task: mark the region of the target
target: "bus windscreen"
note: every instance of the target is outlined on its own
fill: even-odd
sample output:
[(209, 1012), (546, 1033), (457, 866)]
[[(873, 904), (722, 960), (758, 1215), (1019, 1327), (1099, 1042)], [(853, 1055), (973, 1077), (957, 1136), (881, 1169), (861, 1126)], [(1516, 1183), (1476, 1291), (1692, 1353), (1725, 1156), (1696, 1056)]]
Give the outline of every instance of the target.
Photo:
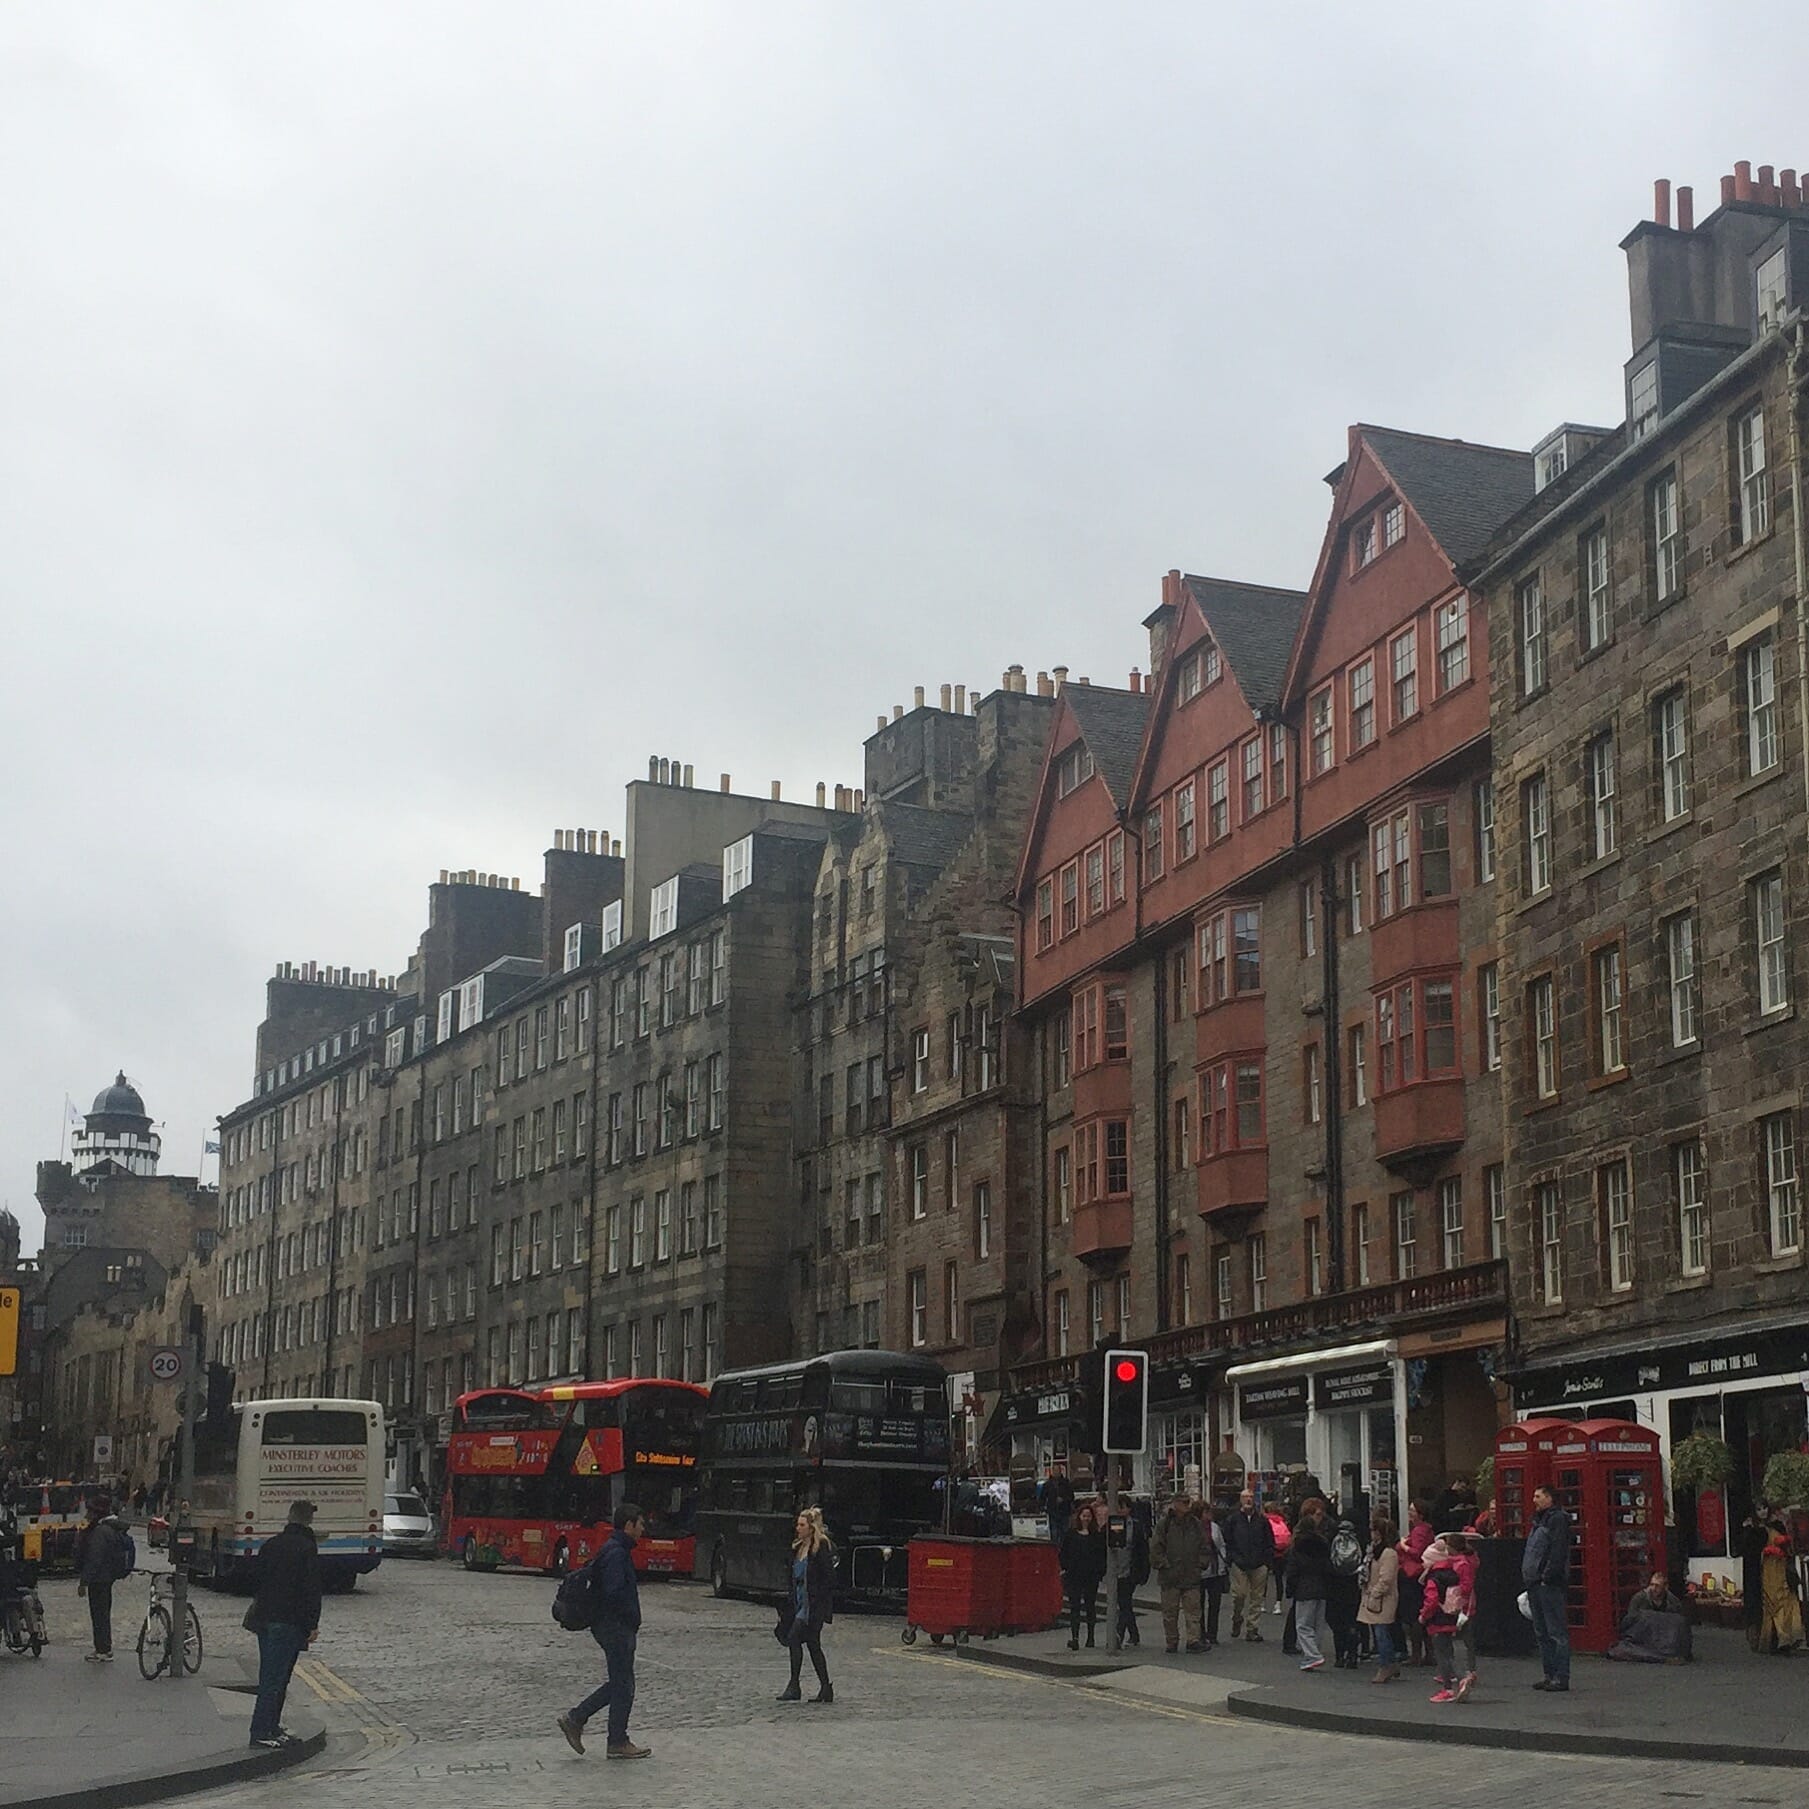
[(364, 1446), (367, 1438), (367, 1423), (364, 1414), (351, 1410), (312, 1407), (274, 1410), (264, 1415), (261, 1428), (261, 1441), (264, 1446)]

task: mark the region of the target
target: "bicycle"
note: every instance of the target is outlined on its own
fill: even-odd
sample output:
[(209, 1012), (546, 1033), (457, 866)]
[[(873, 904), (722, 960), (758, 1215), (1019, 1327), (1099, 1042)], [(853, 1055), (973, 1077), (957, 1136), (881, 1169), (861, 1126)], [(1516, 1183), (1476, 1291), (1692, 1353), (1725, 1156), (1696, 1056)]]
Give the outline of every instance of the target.
[[(137, 1656), (141, 1674), (147, 1682), (163, 1675), (170, 1665), (173, 1636), (171, 1609), (166, 1606), (160, 1580), (171, 1572), (142, 1570), (137, 1572), (150, 1578), (150, 1600), (137, 1640)], [(200, 1669), (203, 1653), (203, 1640), (199, 1618), (193, 1603), (186, 1604), (186, 1630), (181, 1661), (184, 1672), (192, 1675)]]

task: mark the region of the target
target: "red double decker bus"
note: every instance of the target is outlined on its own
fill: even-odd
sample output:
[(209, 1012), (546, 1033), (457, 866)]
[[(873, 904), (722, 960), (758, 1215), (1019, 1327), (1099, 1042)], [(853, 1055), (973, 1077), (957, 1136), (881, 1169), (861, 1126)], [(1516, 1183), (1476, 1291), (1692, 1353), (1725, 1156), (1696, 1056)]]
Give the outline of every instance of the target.
[(507, 1564), (559, 1574), (587, 1560), (610, 1536), (615, 1508), (630, 1499), (645, 1510), (646, 1532), (634, 1551), (636, 1568), (649, 1574), (692, 1574), (699, 1438), (708, 1390), (664, 1378), (575, 1383), (539, 1391), (499, 1388), (473, 1391), (455, 1401), (448, 1454), (442, 1540), (469, 1570), (492, 1570)]

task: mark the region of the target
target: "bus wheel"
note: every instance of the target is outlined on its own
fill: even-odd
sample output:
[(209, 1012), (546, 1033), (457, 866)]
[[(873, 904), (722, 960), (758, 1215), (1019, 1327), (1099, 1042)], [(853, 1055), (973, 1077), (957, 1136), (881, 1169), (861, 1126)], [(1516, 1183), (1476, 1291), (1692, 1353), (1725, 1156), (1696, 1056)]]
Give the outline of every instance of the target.
[(945, 1635), (940, 1632), (935, 1632), (930, 1635), (931, 1644), (940, 1648), (945, 1642)]
[(918, 1635), (918, 1629), (913, 1625), (908, 1624), (901, 1630), (901, 1642), (906, 1645), (914, 1645)]
[(477, 1561), (474, 1536), (467, 1535), (461, 1545), (461, 1561), (464, 1569), (468, 1572), (474, 1572), (482, 1568)]
[(717, 1598), (727, 1598), (729, 1590), (725, 1550), (719, 1543), (714, 1549), (711, 1562), (710, 1575), (712, 1593)]
[(560, 1540), (555, 1547), (549, 1573), (554, 1577), (563, 1578), (569, 1573), (570, 1565), (568, 1546), (564, 1540)]

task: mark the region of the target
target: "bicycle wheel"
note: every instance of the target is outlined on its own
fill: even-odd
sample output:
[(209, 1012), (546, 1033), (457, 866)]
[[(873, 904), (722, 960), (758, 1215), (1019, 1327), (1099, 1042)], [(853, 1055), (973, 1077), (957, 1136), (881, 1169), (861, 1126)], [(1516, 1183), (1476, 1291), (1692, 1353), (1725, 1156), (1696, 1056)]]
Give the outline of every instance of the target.
[(196, 1610), (192, 1602), (187, 1605), (187, 1624), (183, 1652), (184, 1670), (191, 1675), (199, 1671), (203, 1655), (203, 1642), (201, 1625)]
[(167, 1610), (160, 1604), (149, 1609), (140, 1630), (137, 1646), (137, 1656), (142, 1677), (152, 1681), (162, 1674), (169, 1662), (171, 1645), (171, 1626)]

